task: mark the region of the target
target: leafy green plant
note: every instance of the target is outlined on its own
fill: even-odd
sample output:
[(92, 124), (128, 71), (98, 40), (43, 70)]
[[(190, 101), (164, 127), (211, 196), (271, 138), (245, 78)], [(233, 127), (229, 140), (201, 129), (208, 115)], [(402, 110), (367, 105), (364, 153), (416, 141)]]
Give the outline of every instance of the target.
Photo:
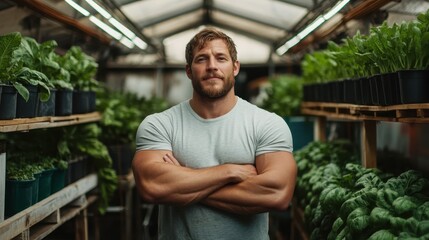
[(147, 115), (164, 110), (168, 107), (166, 100), (155, 98), (150, 99), (140, 98), (135, 94), (131, 93), (124, 93), (112, 91), (106, 89), (98, 94), (97, 109), (103, 113), (100, 125), (102, 132), (100, 138), (102, 142), (109, 145), (134, 143), (137, 129), (141, 122)]
[(97, 72), (98, 65), (94, 58), (84, 53), (81, 48), (77, 46), (73, 46), (67, 51), (65, 55), (60, 58), (59, 61), (62, 67), (69, 72), (70, 76), (70, 82), (75, 89), (87, 91), (93, 91), (99, 89), (99, 84), (94, 78)]
[(0, 36), (0, 82), (4, 84), (12, 84), (19, 94), (27, 101), (29, 97), (29, 92), (26, 87), (24, 87), (20, 80), (20, 78), (26, 75), (37, 74), (36, 72), (33, 72), (26, 68), (21, 67), (14, 56), (14, 52), (20, 47), (21, 43), (22, 37), (20, 33), (15, 32), (6, 35)]
[(48, 69), (58, 67), (58, 64), (50, 59), (49, 60), (49, 55), (57, 45), (55, 41), (47, 41), (41, 44), (38, 43), (35, 39), (28, 37), (23, 37), (19, 48), (15, 50), (13, 55), (19, 70), (17, 72), (15, 76), (17, 80), (24, 84), (27, 84), (39, 86), (40, 98), (43, 101), (47, 101), (50, 96), (50, 88), (54, 88), (54, 86), (44, 72), (48, 72)]
[(80, 125), (62, 129), (63, 131), (62, 139), (58, 142), (58, 149), (61, 156), (76, 154), (83, 154), (91, 157), (92, 162), (97, 172), (99, 184), (98, 186), (100, 193), (99, 212), (103, 214), (108, 206), (110, 199), (117, 187), (117, 181), (118, 181), (116, 173), (112, 167), (112, 160), (108, 152), (107, 146), (99, 140), (101, 130), (96, 123), (90, 124)]
[(302, 99), (302, 78), (295, 75), (280, 75), (269, 80), (270, 85), (266, 89), (267, 96), (262, 103), (261, 107), (267, 110), (275, 113), (283, 117), (289, 116), (298, 115), (300, 111), (300, 107)]
[(22, 165), (17, 162), (8, 160), (6, 164), (6, 178), (10, 180), (18, 180), (22, 181), (29, 180), (33, 180), (34, 178), (34, 171), (32, 167), (27, 165), (27, 166)]

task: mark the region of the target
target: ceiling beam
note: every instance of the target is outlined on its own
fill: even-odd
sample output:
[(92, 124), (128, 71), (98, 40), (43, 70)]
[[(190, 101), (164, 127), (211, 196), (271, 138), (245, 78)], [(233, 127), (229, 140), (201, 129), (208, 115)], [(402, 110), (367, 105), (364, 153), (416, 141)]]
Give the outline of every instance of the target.
[(102, 44), (109, 45), (114, 41), (112, 38), (100, 33), (98, 30), (87, 26), (81, 23), (77, 20), (67, 16), (39, 0), (15, 0), (19, 4), (25, 6), (38, 13), (45, 17), (58, 22), (81, 32), (100, 41)]

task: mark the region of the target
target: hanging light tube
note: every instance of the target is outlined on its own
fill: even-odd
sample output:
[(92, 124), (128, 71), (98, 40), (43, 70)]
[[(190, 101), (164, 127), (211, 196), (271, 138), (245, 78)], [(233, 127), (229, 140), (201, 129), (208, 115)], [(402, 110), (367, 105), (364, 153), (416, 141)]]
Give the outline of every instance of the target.
[(131, 49), (136, 45), (130, 40), (126, 37), (123, 36), (120, 40), (121, 43), (127, 47)]
[(92, 0), (86, 0), (86, 2), (100, 14), (107, 19), (111, 18), (111, 14), (107, 12), (104, 8), (99, 5)]
[[(86, 0), (90, 6), (94, 8), (97, 12), (109, 21), (114, 27), (120, 31), (120, 33), (94, 16), (91, 16), (89, 11), (84, 8), (72, 0), (65, 0), (68, 4), (85, 16), (89, 16), (89, 20), (95, 24), (95, 25), (120, 42), (128, 48), (132, 48), (136, 46), (143, 50), (147, 48), (147, 43), (143, 41), (143, 40), (136, 36), (136, 34), (122, 24), (117, 20), (109, 13), (102, 7), (92, 0)], [(122, 33), (123, 34), (127, 37), (123, 37)]]
[(343, 0), (339, 2), (338, 2), (334, 7), (325, 14), (324, 13), (323, 17), (325, 20), (329, 20), (331, 18), (343, 8), (350, 0)]
[(112, 28), (94, 16), (90, 16), (89, 19), (92, 22), (104, 31), (117, 40), (120, 40), (122, 36), (122, 34)]
[(135, 33), (134, 33), (114, 18), (113, 17), (107, 20), (120, 31), (126, 36), (130, 39), (132, 39), (136, 36)]
[(147, 44), (142, 40), (138, 37), (136, 37), (132, 39), (133, 43), (138, 47), (141, 49), (143, 49), (143, 50), (147, 48)]
[(294, 46), (298, 43), (308, 35), (324, 23), (331, 18), (343, 8), (350, 0), (341, 0), (331, 9), (326, 13), (320, 16), (295, 36), (288, 41), (283, 45), (279, 47), (276, 51), (277, 54), (282, 55), (287, 52), (290, 48)]
[(89, 11), (88, 11), (82, 7), (78, 4), (71, 0), (65, 0), (68, 4), (83, 15), (87, 17), (88, 16), (90, 15)]
[(299, 33), (297, 35), (300, 39), (304, 39), (306, 36), (312, 32), (326, 21), (325, 20), (322, 16), (319, 16), (317, 19), (310, 24), (303, 30)]

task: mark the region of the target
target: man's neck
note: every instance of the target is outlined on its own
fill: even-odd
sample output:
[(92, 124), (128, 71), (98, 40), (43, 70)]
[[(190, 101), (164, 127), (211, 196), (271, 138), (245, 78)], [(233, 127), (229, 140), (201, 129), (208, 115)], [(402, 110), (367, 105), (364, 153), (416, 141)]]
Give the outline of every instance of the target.
[(234, 91), (230, 91), (227, 95), (221, 98), (215, 99), (210, 99), (202, 97), (198, 95), (194, 92), (192, 99), (190, 100), (190, 104), (193, 110), (201, 117), (205, 119), (210, 119), (219, 117), (227, 113), (232, 110), (235, 105), (237, 101), (237, 97), (235, 95)]

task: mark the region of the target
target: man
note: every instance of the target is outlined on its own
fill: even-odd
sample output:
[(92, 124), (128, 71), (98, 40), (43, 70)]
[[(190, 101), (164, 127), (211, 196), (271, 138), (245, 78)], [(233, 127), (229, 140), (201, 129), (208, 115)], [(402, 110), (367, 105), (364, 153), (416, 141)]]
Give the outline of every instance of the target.
[(288, 209), (294, 191), (297, 169), (292, 153), (292, 139), (290, 131), (284, 120), (278, 116), (261, 109), (236, 96), (234, 90), (234, 77), (238, 74), (240, 66), (234, 42), (227, 35), (213, 28), (207, 28), (198, 33), (186, 46), (186, 74), (191, 81), (194, 89), (192, 98), (161, 113), (154, 114), (144, 119), (137, 132), (137, 149), (133, 162), (133, 170), (139, 192), (145, 201), (159, 204), (158, 239), (199, 239), (203, 240), (234, 239), (259, 240), (268, 239), (268, 211)]

